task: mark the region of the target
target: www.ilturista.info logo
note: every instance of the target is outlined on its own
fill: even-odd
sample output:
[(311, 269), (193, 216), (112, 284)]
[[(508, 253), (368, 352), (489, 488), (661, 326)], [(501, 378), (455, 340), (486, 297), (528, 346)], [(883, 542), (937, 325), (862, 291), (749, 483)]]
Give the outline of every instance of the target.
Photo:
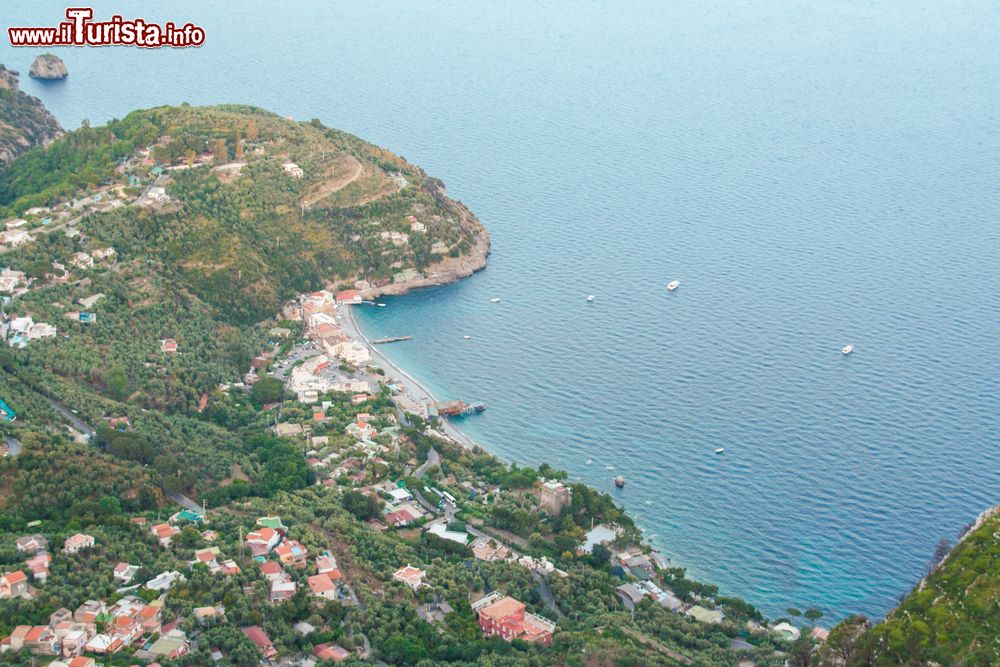
[(113, 15), (109, 21), (93, 22), (93, 8), (67, 8), (65, 14), (67, 19), (54, 27), (8, 27), (8, 34), (11, 45), (17, 47), (60, 46), (133, 46), (147, 48), (173, 47), (178, 48), (201, 46), (205, 40), (205, 29), (188, 22), (181, 26), (169, 21), (162, 25), (139, 18), (128, 20), (119, 15)]

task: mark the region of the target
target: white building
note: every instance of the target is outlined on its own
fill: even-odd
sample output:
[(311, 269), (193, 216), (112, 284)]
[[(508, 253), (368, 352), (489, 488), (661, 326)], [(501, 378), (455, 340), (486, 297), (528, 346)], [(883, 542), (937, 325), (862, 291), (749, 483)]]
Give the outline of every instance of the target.
[(163, 591), (169, 589), (175, 582), (179, 580), (183, 581), (184, 577), (177, 571), (167, 571), (161, 573), (146, 583), (145, 587), (150, 589)]
[(0, 239), (2, 239), (2, 243), (11, 247), (18, 247), (33, 240), (33, 238), (27, 233), (29, 232), (19, 229), (15, 229), (0, 233)]
[(324, 340), (324, 346), (330, 356), (339, 358), (349, 364), (358, 365), (367, 364), (370, 360), (370, 352), (367, 346), (357, 341), (348, 341), (334, 344), (328, 346)]
[(304, 172), (301, 167), (296, 164), (292, 162), (286, 162), (282, 164), (282, 168), (285, 173), (293, 177), (298, 178), (303, 178)]

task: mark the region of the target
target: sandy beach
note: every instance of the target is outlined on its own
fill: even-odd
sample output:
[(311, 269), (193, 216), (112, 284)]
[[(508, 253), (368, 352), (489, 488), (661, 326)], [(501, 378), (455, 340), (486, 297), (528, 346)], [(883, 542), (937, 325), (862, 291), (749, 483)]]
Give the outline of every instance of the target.
[[(385, 371), (386, 377), (402, 387), (404, 392), (413, 400), (420, 403), (432, 403), (438, 401), (431, 392), (415, 378), (389, 359), (362, 333), (355, 320), (352, 309), (358, 306), (349, 306), (338, 309), (337, 318), (342, 328), (351, 338), (362, 342), (369, 348), (373, 363)], [(444, 433), (466, 447), (474, 447), (479, 445), (455, 426), (447, 418), (443, 418), (438, 421)], [(372, 307), (363, 304), (359, 307)]]

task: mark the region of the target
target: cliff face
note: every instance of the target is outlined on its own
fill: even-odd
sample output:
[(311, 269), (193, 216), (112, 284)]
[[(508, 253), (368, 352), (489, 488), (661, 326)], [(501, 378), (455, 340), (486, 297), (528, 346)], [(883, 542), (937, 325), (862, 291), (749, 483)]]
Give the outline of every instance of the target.
[(63, 131), (59, 124), (38, 99), (19, 90), (17, 74), (0, 65), (0, 167), (4, 166), (22, 153), (37, 145), (48, 145), (53, 139), (62, 135)]
[(29, 75), (33, 78), (53, 80), (66, 78), (68, 75), (68, 71), (63, 61), (58, 57), (52, 54), (44, 54), (37, 57), (30, 68)]

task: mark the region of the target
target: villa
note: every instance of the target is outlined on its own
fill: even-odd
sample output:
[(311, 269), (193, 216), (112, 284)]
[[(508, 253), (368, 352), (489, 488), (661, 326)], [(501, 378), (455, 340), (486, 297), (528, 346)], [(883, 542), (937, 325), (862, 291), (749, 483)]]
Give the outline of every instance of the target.
[(319, 574), (308, 577), (307, 581), (312, 595), (321, 598), (328, 600), (336, 600), (337, 596), (337, 586), (328, 574)]
[(95, 544), (95, 539), (91, 536), (83, 534), (76, 534), (65, 540), (62, 552), (65, 554), (74, 554), (84, 549), (92, 548)]
[(393, 579), (406, 585), (415, 591), (423, 584), (422, 580), (426, 572), (408, 564), (408, 565), (396, 571), (393, 575)]
[(498, 636), (509, 642), (515, 639), (551, 645), (553, 632), (557, 629), (554, 623), (544, 618), (527, 612), (524, 604), (511, 597), (495, 592), (472, 604), (473, 611), (477, 614), (479, 625), (486, 636)]

